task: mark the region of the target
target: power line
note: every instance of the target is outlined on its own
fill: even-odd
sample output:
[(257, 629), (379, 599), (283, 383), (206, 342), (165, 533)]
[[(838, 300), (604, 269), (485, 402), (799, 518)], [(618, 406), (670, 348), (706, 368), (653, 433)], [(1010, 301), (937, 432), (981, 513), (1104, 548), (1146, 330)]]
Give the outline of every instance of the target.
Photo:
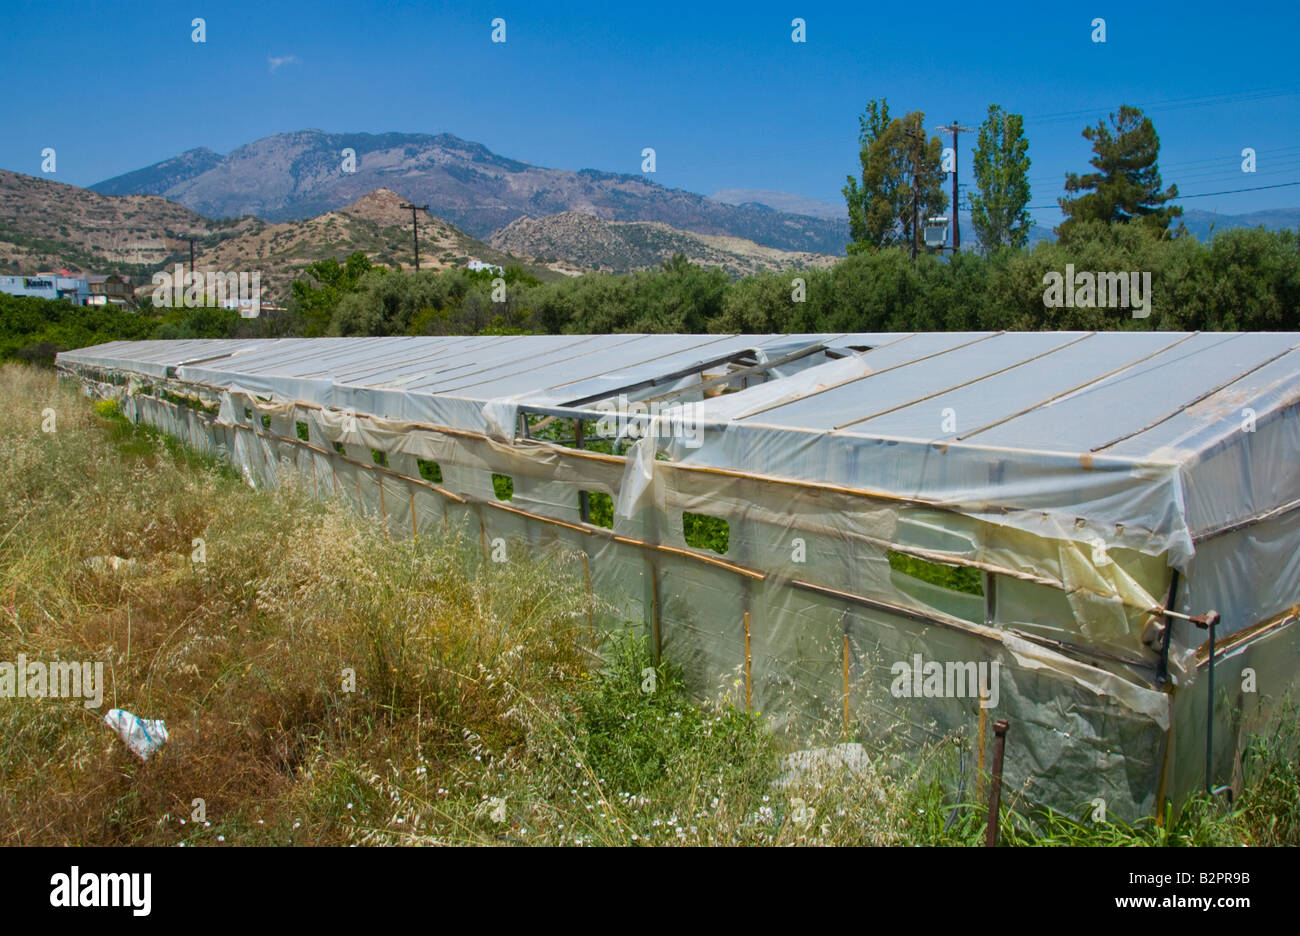
[[(1207, 175), (1224, 174), (1229, 177), (1240, 171), (1240, 162), (1242, 157), (1237, 153), (1230, 156), (1214, 157), (1209, 159), (1190, 162), (1166, 162), (1160, 159), (1158, 166), (1162, 175), (1173, 175), (1183, 179)], [(1280, 151), (1257, 151), (1256, 158), (1258, 163), (1266, 167), (1288, 167), (1300, 158), (1300, 153), (1284, 153)], [(1057, 181), (1066, 173), (1030, 175), (1029, 179), (1030, 183), (1048, 183)], [(1199, 165), (1202, 163), (1215, 163), (1218, 165)]]
[[(1276, 97), (1300, 94), (1300, 89), (1290, 88), (1237, 92), (1203, 96), (1194, 96), (1186, 98), (1132, 105), (1144, 111), (1162, 111), (1229, 104), (1244, 103)], [(1025, 123), (1061, 122), (1095, 114), (1099, 108), (1105, 110), (1107, 105), (1099, 105), (1090, 108), (1025, 117), (1023, 118)]]
[[(1170, 200), (1182, 200), (1186, 199), (1258, 191), (1300, 185), (1300, 181), (1292, 181), (1285, 183), (1229, 190), (1173, 196)], [(1058, 203), (1049, 205), (1028, 206), (1026, 210), (1034, 210), (1060, 207)]]
[[(1172, 179), (1168, 173), (1162, 173), (1165, 183), (1176, 184), (1181, 188), (1187, 188), (1191, 183), (1215, 185), (1220, 184), (1228, 184), (1247, 175), (1250, 181), (1261, 181), (1282, 176), (1294, 176), (1297, 168), (1300, 168), (1300, 163), (1289, 163), (1288, 165), (1268, 171), (1245, 174), (1236, 170), (1205, 174), (1189, 174), (1176, 173)], [(1053, 183), (1030, 181), (1031, 188), (1041, 193), (1042, 190), (1053, 187), (1063, 189), (1063, 182)]]

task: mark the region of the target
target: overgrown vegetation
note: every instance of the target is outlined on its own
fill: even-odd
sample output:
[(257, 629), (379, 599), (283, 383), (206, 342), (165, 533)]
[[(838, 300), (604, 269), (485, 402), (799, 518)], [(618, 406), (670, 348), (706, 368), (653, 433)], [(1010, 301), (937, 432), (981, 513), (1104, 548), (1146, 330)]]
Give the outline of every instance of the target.
[[(232, 471), (124, 419), (114, 402), (91, 403), (41, 370), (8, 364), (0, 375), (0, 659), (103, 660), (107, 684), (100, 710), (73, 700), (8, 699), (0, 705), (0, 839), (8, 844), (979, 844), (983, 836), (983, 807), (952, 804), (958, 781), (956, 746), (946, 742), (909, 757), (880, 756), (859, 771), (793, 776), (783, 764), (784, 736), (770, 734), (728, 690), (701, 703), (669, 661), (653, 661), (641, 634), (606, 638), (597, 661), (581, 565), (560, 554), (504, 565), (482, 561), (478, 541), (389, 540), (379, 524), (336, 502), (314, 502), (308, 490), (253, 491)], [(1001, 833), (1012, 844), (1299, 844), (1300, 819), (1296, 713), (1292, 710), (1254, 741), (1245, 762), (1246, 790), (1234, 811), (1199, 801), (1165, 829), (1146, 822), (1135, 828), (1078, 817), (1027, 818), (1007, 810)], [(110, 706), (166, 721), (171, 740), (147, 762), (138, 761), (101, 721)], [(41, 431), (46, 407), (56, 412), (55, 432)]]
[(887, 553), (887, 559), (892, 569), (934, 585), (969, 594), (983, 596), (984, 592), (980, 573), (978, 569), (967, 567), (945, 565), (928, 561), (890, 549)]
[[(363, 274), (329, 312), (332, 295), (317, 296), (305, 285), (297, 293), (313, 306), (316, 322), (329, 315), (328, 333), (346, 335), (507, 333), (710, 332), (786, 333), (975, 330), (1294, 330), (1300, 327), (1300, 238), (1295, 231), (1225, 230), (1207, 244), (1188, 237), (1163, 236), (1146, 226), (1080, 221), (1059, 242), (1041, 242), (1032, 250), (1007, 248), (987, 254), (965, 253), (950, 259), (923, 254), (914, 265), (902, 249), (857, 253), (829, 268), (760, 274), (733, 281), (720, 271), (701, 268), (679, 258), (659, 270), (622, 275), (590, 274), (556, 283), (507, 282), (504, 302), (493, 302), (490, 277), (463, 271)], [(1137, 319), (1127, 309), (1044, 307), (1044, 275), (1064, 272), (1068, 263), (1078, 270), (1149, 271), (1152, 275), (1150, 316)], [(805, 282), (800, 302), (791, 281), (796, 275)]]
[[(503, 301), (494, 301), (491, 273), (460, 270), (404, 274), (371, 267), (362, 254), (348, 261), (349, 273), (316, 285), (300, 280), (288, 312), (242, 320), (235, 311), (209, 308), (129, 311), (113, 307), (77, 307), (65, 302), (0, 295), (0, 358), (50, 364), (56, 352), (113, 340), (316, 335), (581, 334), (619, 332), (678, 333), (794, 333), (977, 330), (1300, 330), (1300, 235), (1293, 231), (1225, 230), (1205, 244), (1191, 238), (1162, 236), (1145, 225), (1112, 225), (1093, 220), (1076, 222), (1058, 243), (1041, 242), (1032, 250), (1007, 248), (985, 255), (967, 252), (946, 260), (923, 254), (914, 265), (902, 249), (858, 252), (829, 268), (760, 274), (733, 281), (721, 270), (700, 268), (679, 257), (659, 270), (622, 275), (590, 274), (547, 284), (507, 269)], [(1129, 309), (1044, 306), (1044, 275), (1064, 272), (1068, 263), (1080, 271), (1150, 271), (1152, 306), (1148, 318), (1133, 318)], [(791, 282), (796, 275), (804, 281), (799, 302)]]

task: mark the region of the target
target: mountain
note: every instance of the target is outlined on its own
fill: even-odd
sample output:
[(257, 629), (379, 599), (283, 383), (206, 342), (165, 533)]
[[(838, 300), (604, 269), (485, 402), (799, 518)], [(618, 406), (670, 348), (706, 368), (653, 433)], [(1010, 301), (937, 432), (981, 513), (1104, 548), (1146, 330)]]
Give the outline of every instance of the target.
[[(485, 238), (519, 218), (578, 211), (610, 221), (652, 221), (699, 234), (739, 237), (777, 249), (843, 255), (848, 236), (846, 220), (791, 213), (756, 204), (736, 206), (657, 184), (642, 175), (550, 169), (499, 156), (481, 145), (446, 134), (337, 134), (306, 130), (270, 136), (238, 148), (213, 163), (200, 150), (91, 186), (97, 192), (140, 192), (166, 185), (159, 193), (208, 217), (254, 215), (269, 221), (299, 220), (342, 208), (373, 189), (388, 188), (414, 203), (429, 204), (431, 212), (474, 237)], [(344, 150), (356, 151), (355, 172), (343, 171)]]
[(173, 187), (183, 183), (213, 168), (221, 162), (221, 156), (206, 148), (197, 148), (149, 167), (118, 176), (91, 188), (103, 195), (163, 194)]
[(1214, 233), (1225, 229), (1245, 227), (1252, 228), (1262, 226), (1270, 230), (1295, 229), (1300, 228), (1300, 208), (1277, 208), (1235, 215), (1225, 215), (1199, 209), (1185, 209), (1181, 219), (1188, 231), (1202, 241), (1210, 239)]
[(108, 196), (47, 179), (0, 170), (0, 271), (28, 273), (61, 268), (98, 273), (120, 272), (138, 276), (188, 255), (190, 237), (196, 238), (199, 250), (240, 234), (259, 222), (254, 219), (214, 222), (180, 205), (155, 195)]
[(847, 219), (847, 205), (840, 203), (830, 203), (787, 192), (762, 189), (724, 189), (716, 192), (709, 196), (712, 200), (735, 206), (743, 206), (749, 204), (757, 204), (781, 211), (830, 219)]
[[(411, 212), (399, 208), (404, 199), (386, 188), (370, 192), (340, 210), (308, 219), (274, 224), (250, 216), (231, 221), (213, 221), (160, 196), (109, 196), (46, 179), (0, 170), (0, 272), (23, 274), (62, 269), (83, 273), (122, 273), (134, 277), (138, 285), (150, 283), (152, 273), (189, 261), (190, 238), (194, 239), (196, 266), (199, 270), (259, 272), (269, 299), (283, 301), (289, 294), (289, 283), (313, 262), (332, 257), (341, 260), (360, 250), (374, 262), (409, 269), (413, 266)], [(422, 270), (463, 266), (472, 259), (503, 267), (519, 263), (540, 279), (558, 279), (562, 274), (546, 266), (530, 264), (474, 238), (423, 211), (418, 218)]]
[(718, 267), (735, 276), (746, 275), (766, 270), (782, 270), (811, 266), (829, 266), (839, 258), (826, 254), (784, 251), (736, 238), (680, 231), (658, 222), (613, 222), (586, 213), (566, 212), (539, 219), (519, 218), (490, 237), (490, 244), (511, 254), (536, 257), (539, 262), (565, 261), (570, 266), (619, 273), (658, 267), (679, 252), (698, 265)]
[[(288, 284), (313, 262), (333, 257), (341, 262), (357, 250), (366, 254), (374, 263), (414, 270), (411, 212), (400, 207), (404, 200), (391, 190), (379, 188), (338, 211), (331, 211), (306, 220), (271, 223), (255, 220), (249, 229), (200, 253), (198, 267), (217, 270), (257, 270), (272, 296), (287, 298)], [(420, 211), (418, 221), (421, 270), (436, 270), (465, 266), (470, 259), (503, 267), (518, 264), (540, 279), (559, 279), (561, 274), (543, 265), (530, 263), (473, 238), (440, 219)]]

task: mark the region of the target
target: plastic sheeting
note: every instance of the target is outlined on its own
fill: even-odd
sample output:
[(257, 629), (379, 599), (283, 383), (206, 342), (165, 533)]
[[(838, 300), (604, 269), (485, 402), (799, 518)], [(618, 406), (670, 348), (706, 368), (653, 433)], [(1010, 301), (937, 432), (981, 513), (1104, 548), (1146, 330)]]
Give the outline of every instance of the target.
[[(1177, 568), (1176, 615), (1220, 611), (1225, 673), (1258, 673), (1257, 699), (1216, 700), (1216, 720), (1240, 729), (1245, 706), (1283, 693), (1295, 678), (1299, 565), (1300, 356), (1293, 335), (1079, 332), (783, 335), (624, 335), (122, 342), (61, 354), (58, 366), (123, 402), (124, 411), (208, 452), (230, 456), (251, 484), (274, 485), (293, 470), (321, 497), (343, 497), (401, 534), (459, 528), (484, 542), (517, 539), (529, 550), (560, 544), (582, 552), (591, 585), (613, 610), (601, 628), (637, 621), (703, 692), (738, 686), (775, 729), (910, 747), (955, 735), (972, 747), (982, 715), (1012, 720), (1006, 770), (1011, 799), (1073, 812), (1101, 797), (1111, 814), (1134, 819), (1197, 786), (1204, 755), (1204, 631), (1163, 609)], [(601, 419), (604, 404), (685, 404), (696, 432), (686, 439), (670, 417), (636, 417), (625, 458), (529, 438), (522, 416)], [(723, 554), (687, 542), (687, 513), (727, 525)], [(1229, 779), (1245, 733), (1215, 729), (1218, 783)], [(615, 504), (612, 530), (594, 526), (581, 512), (583, 492), (609, 494)], [(162, 392), (200, 399), (216, 414), (159, 399)], [(496, 500), (493, 473), (513, 478), (512, 500)], [(966, 587), (916, 572), (964, 569)], [(975, 673), (993, 676), (994, 695), (981, 704)], [(421, 479), (420, 461), (439, 465), (439, 485)], [(385, 451), (389, 467), (375, 466), (371, 451)]]

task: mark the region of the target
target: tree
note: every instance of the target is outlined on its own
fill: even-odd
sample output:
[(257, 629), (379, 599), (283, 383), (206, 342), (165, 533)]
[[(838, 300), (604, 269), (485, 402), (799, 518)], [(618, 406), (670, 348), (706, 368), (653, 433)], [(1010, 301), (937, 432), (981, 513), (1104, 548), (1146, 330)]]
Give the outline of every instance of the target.
[(1056, 230), (1063, 238), (1073, 226), (1082, 221), (1097, 220), (1112, 224), (1137, 221), (1161, 233), (1166, 231), (1172, 219), (1181, 216), (1182, 208), (1164, 204), (1179, 194), (1176, 184), (1161, 192), (1162, 183), (1157, 164), (1160, 142), (1151, 120), (1143, 115), (1139, 108), (1123, 105), (1117, 114), (1110, 114), (1110, 128), (1104, 120), (1083, 130), (1083, 136), (1092, 143), (1094, 155), (1089, 164), (1099, 171), (1083, 175), (1067, 174), (1065, 188), (1068, 193), (1082, 193), (1073, 198), (1058, 199), (1066, 218)]
[(887, 247), (913, 244), (920, 235), (913, 222), (915, 213), (921, 218), (944, 211), (947, 206), (947, 197), (942, 188), (943, 176), (940, 170), (942, 144), (938, 137), (924, 138), (924, 114), (918, 111), (910, 112), (904, 117), (890, 119), (886, 101), (869, 101), (865, 112), (860, 118), (860, 145), (861, 181), (849, 175), (843, 191), (849, 210), (850, 231), (853, 241), (848, 247), (850, 254)]
[(987, 118), (980, 127), (973, 155), (977, 191), (971, 197), (971, 220), (981, 244), (988, 249), (1006, 246), (1023, 247), (1027, 241), (1031, 219), (1026, 207), (1030, 198), (1028, 142), (1024, 135), (1022, 115), (1005, 113), (999, 105), (989, 105)]
[(304, 271), (308, 278), (297, 278), (291, 285), (291, 306), (304, 322), (306, 336), (314, 337), (326, 334), (336, 309), (342, 298), (353, 291), (364, 275), (374, 269), (368, 257), (362, 251), (356, 251), (341, 265), (335, 257), (311, 263)]
[(873, 148), (877, 140), (884, 135), (890, 124), (887, 100), (869, 100), (864, 113), (859, 117), (860, 131), (859, 135), (861, 174), (861, 184), (852, 176), (847, 177), (843, 193), (847, 203), (852, 242), (848, 248), (851, 253), (868, 248), (885, 246), (889, 242), (896, 216), (893, 210), (894, 191), (898, 183), (894, 173), (887, 171), (893, 167), (881, 165), (873, 156)]

